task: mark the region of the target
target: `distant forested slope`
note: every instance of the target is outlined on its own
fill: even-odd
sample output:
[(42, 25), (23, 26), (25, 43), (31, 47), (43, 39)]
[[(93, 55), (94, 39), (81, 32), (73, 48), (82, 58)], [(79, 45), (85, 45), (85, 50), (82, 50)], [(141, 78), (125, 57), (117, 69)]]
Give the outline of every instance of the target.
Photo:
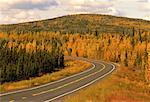
[(139, 29), (143, 31), (150, 31), (150, 21), (143, 20), (139, 19), (134, 19), (122, 17), (118, 17), (107, 15), (89, 14), (80, 14), (78, 15), (70, 15), (56, 18), (52, 19), (37, 21), (24, 23), (7, 25), (0, 25), (0, 32), (11, 33), (19, 34), (30, 33), (40, 32), (44, 31), (57, 32), (59, 31), (61, 33), (78, 33), (82, 34), (89, 33), (97, 32), (102, 33), (127, 33), (132, 32), (133, 26), (137, 32)]

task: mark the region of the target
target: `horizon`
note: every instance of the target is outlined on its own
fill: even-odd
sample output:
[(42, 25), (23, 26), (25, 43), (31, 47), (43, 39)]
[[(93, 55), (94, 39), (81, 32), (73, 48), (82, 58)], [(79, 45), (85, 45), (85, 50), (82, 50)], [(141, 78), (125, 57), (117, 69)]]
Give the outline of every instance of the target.
[(141, 20), (150, 22), (150, 20), (146, 20), (141, 18), (134, 18), (128, 17), (118, 16), (106, 14), (98, 14), (86, 13), (82, 13), (84, 14), (80, 13), (82, 14), (78, 13), (76, 14), (69, 14), (55, 17), (43, 19), (36, 20), (26, 21), (22, 22), (10, 23), (11, 24), (8, 23), (4, 24), (0, 24), (1, 25), (9, 25), (13, 24), (11, 25), (15, 24), (19, 24), (28, 23), (42, 21), (47, 20), (51, 20), (63, 17), (71, 16), (82, 15), (93, 15), (106, 16), (110, 16), (117, 17), (130, 19)]
[(68, 1), (64, 0), (12, 0), (1, 0), (0, 3), (0, 24), (14, 24), (28, 22), (36, 21), (41, 20), (50, 19), (59, 17), (64, 16), (76, 14), (95, 14), (110, 15), (120, 17), (124, 17), (137, 19), (141, 19), (150, 21), (150, 0), (128, 0), (124, 1), (120, 0), (75, 0), (77, 1), (72, 0)]

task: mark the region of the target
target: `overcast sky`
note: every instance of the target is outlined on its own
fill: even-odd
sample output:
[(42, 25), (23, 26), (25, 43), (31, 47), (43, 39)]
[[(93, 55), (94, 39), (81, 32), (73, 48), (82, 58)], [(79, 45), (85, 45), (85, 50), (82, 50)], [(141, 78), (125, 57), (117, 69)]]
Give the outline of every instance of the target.
[(106, 14), (120, 16), (135, 18), (139, 18), (143, 19), (150, 20), (150, 0), (0, 0), (0, 24), (6, 24), (23, 22), (30, 21), (38, 20), (43, 19), (52, 18), (65, 15), (72, 14), (91, 13), (102, 14)]

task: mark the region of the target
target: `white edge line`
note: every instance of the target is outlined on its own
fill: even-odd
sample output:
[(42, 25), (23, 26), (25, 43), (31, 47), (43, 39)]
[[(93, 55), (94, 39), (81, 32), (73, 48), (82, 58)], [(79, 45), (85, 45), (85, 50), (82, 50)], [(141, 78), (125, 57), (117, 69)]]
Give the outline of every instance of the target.
[[(89, 69), (82, 72), (81, 73), (79, 73), (72, 75), (68, 77), (66, 77), (59, 80), (42, 85), (31, 88), (28, 88), (28, 89), (22, 89), (23, 90), (13, 91), (13, 92), (3, 93), (3, 94), (0, 94), (0, 98), (1, 96), (10, 95), (10, 94), (19, 93), (20, 92), (30, 91), (30, 90), (38, 89), (38, 88), (41, 88), (74, 77), (74, 76), (80, 75), (90, 71), (93, 70), (95, 68), (95, 65), (89, 61), (86, 61), (86, 62), (90, 62), (92, 64), (92, 68)], [(85, 61), (85, 60), (84, 60)]]
[[(63, 94), (53, 98), (49, 100), (43, 101), (45, 102), (49, 102), (57, 99), (64, 96), (79, 90), (88, 86), (99, 80), (104, 77), (108, 75), (114, 71), (115, 70), (115, 66), (113, 64), (109, 64), (113, 66), (113, 69), (111, 70), (107, 73), (101, 76), (87, 84), (85, 84), (85, 85), (78, 88), (69, 92)], [(105, 63), (106, 63), (106, 62), (105, 61)], [(104, 64), (103, 63), (103, 65), (104, 65)]]

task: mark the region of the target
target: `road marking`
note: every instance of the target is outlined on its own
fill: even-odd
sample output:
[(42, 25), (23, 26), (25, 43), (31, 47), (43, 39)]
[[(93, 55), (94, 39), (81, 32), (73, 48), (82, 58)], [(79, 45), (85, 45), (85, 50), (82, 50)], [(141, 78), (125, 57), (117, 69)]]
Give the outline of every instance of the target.
[(26, 99), (28, 97), (22, 97), (22, 99)]
[(14, 102), (16, 100), (11, 100), (8, 102)]
[[(62, 81), (63, 81), (70, 78), (83, 74), (92, 70), (96, 67), (95, 66), (92, 62), (91, 65), (92, 63), (92, 68), (91, 68), (80, 73), (75, 74), (68, 77), (63, 78), (59, 80), (52, 82), (42, 85), (31, 88), (25, 89), (20, 90), (6, 93), (0, 94), (0, 97), (3, 96), (16, 93), (28, 91), (40, 88), (51, 85), (52, 84)], [(87, 61), (85, 62), (89, 62), (91, 61)]]
[(57, 90), (65, 87), (80, 81), (85, 79), (100, 72), (105, 69), (105, 65), (103, 64), (102, 63), (103, 67), (103, 68), (98, 71), (83, 77), (78, 79), (78, 80), (73, 81), (63, 85), (56, 88), (44, 91), (37, 93), (31, 95), (34, 96), (35, 96), (43, 94)]
[[(81, 74), (88, 72), (94, 69), (95, 67), (94, 63), (93, 65), (92, 63), (93, 67), (87, 70), (80, 73), (75, 74), (71, 76), (58, 80), (50, 83), (35, 87), (27, 89), (20, 90), (13, 92), (6, 93), (0, 94), (0, 96), (7, 95), (15, 93), (22, 92), (30, 90), (38, 89), (39, 88), (53, 84), (67, 79)], [(91, 84), (104, 77), (111, 73), (115, 70), (115, 66), (112, 64), (111, 63), (112, 68), (109, 72), (92, 81), (91, 82), (84, 85), (78, 88), (73, 90), (60, 95), (56, 97), (51, 98), (50, 100), (46, 100), (45, 102), (47, 102), (52, 101), (56, 99), (64, 96), (68, 94), (72, 93), (81, 89), (85, 87), (90, 85)], [(12, 101), (8, 101), (10, 102), (14, 102), (16, 100), (10, 100)], [(110, 65), (109, 63), (105, 62), (106, 63)], [(87, 61), (90, 62), (90, 61), (91, 60)], [(96, 63), (98, 63), (97, 61)], [(100, 62), (99, 63), (100, 65)]]
[[(70, 94), (79, 90), (88, 86), (101, 79), (113, 72), (115, 70), (115, 66), (113, 64), (109, 64), (112, 66), (112, 70), (111, 70), (107, 73), (94, 80), (89, 83), (84, 85), (85, 86), (82, 86), (74, 90), (68, 92), (60, 95), (56, 97), (55, 97), (48, 100), (43, 101), (45, 102), (49, 102), (55, 100), (64, 96)], [(110, 63), (104, 62), (108, 64)], [(98, 63), (98, 62), (97, 61), (97, 63)], [(100, 63), (99, 62), (99, 64), (100, 64)]]

